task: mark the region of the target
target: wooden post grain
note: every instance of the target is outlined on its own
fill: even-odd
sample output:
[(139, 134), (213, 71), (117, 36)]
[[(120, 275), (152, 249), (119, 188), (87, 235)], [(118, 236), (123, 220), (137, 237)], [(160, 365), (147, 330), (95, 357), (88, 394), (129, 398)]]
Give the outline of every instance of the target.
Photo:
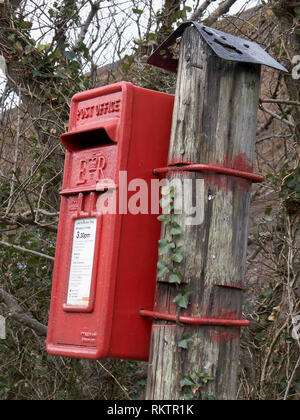
[[(217, 57), (195, 28), (191, 27), (185, 30), (181, 42), (178, 74), (169, 157), (169, 165), (194, 163), (213, 164), (245, 171), (252, 171), (260, 81), (260, 65), (253, 65), (237, 62), (225, 61)], [(175, 172), (168, 177), (195, 178), (204, 179), (204, 222), (198, 225), (186, 226), (184, 215), (171, 215), (173, 219), (184, 227), (178, 241), (183, 250), (184, 258), (180, 265), (183, 281), (180, 285), (169, 284), (167, 277), (158, 279), (154, 311), (175, 314), (178, 310), (172, 299), (181, 291), (190, 291), (188, 308), (180, 311), (182, 315), (205, 318), (242, 319), (242, 299), (244, 283), (247, 241), (247, 230), (251, 185), (249, 180), (234, 176), (201, 172)], [(146, 399), (163, 400), (181, 399), (185, 394), (197, 399), (212, 398), (222, 400), (235, 399), (237, 392), (237, 376), (239, 360), (240, 332), (239, 327), (192, 326), (155, 319), (153, 326)], [(163, 225), (161, 238), (172, 239), (169, 225)], [(189, 337), (187, 349), (181, 348), (178, 344), (182, 337)], [(183, 379), (189, 377), (202, 385), (184, 385)], [(203, 376), (213, 378), (206, 383), (200, 382)]]

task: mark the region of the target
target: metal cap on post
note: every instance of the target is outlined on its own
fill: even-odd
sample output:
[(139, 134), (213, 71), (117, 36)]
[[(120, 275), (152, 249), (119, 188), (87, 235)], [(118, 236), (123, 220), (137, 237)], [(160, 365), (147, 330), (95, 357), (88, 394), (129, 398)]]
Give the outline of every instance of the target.
[(261, 46), (254, 42), (243, 39), (210, 27), (201, 24), (193, 21), (188, 21), (183, 23), (159, 46), (149, 58), (147, 62), (149, 64), (176, 73), (178, 66), (178, 60), (174, 57), (170, 48), (183, 33), (187, 27), (193, 25), (212, 49), (218, 57), (226, 60), (233, 61), (264, 65), (281, 71), (288, 72), (288, 70), (279, 63), (266, 52)]

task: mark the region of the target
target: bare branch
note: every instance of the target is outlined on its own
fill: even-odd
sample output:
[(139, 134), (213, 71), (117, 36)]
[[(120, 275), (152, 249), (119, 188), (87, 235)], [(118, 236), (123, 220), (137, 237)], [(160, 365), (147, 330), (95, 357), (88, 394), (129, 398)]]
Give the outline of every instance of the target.
[[(6, 215), (10, 212), (11, 208), (12, 199), (14, 194), (16, 182), (17, 182), (16, 176), (18, 161), (19, 151), (20, 133), (21, 117), (20, 112), (20, 108), (18, 108), (17, 123), (17, 129), (16, 136), (15, 149), (13, 166), (12, 171), (13, 175), (11, 181), (10, 193), (9, 197), (6, 211)], [(20, 88), (19, 90), (19, 95), (20, 93)]]
[(9, 312), (9, 315), (17, 321), (26, 326), (34, 330), (38, 335), (42, 336), (46, 336), (47, 332), (47, 327), (35, 319), (33, 318), (31, 314), (26, 314), (21, 307), (15, 298), (4, 290), (5, 289), (0, 288), (0, 300), (6, 305)]
[(191, 15), (190, 20), (195, 21), (199, 20), (204, 12), (208, 7), (211, 3), (212, 1), (216, 1), (214, 0), (205, 0), (197, 10)]
[(295, 376), (300, 365), (300, 357), (298, 357), (298, 359), (295, 365), (292, 373), (289, 379), (285, 392), (284, 396), (284, 400), (287, 400), (289, 393), (289, 391), (291, 387)]
[(37, 222), (30, 217), (23, 217), (22, 215), (18, 215), (13, 218), (5, 217), (0, 217), (0, 222), (12, 226), (16, 226), (16, 227), (24, 225), (27, 225), (36, 226), (50, 232), (57, 233), (57, 227), (56, 222), (54, 226), (54, 224), (48, 223), (42, 224)]
[(295, 128), (295, 125), (291, 122), (287, 120), (282, 118), (283, 117), (266, 108), (262, 106), (260, 106), (260, 109), (276, 119), (280, 121), (285, 124), (289, 125), (291, 127)]
[(224, 0), (219, 6), (208, 18), (204, 20), (204, 24), (209, 26), (216, 22), (218, 19), (220, 17), (228, 12), (233, 4), (236, 3), (237, 0)]
[(261, 98), (260, 101), (262, 103), (269, 103), (282, 104), (293, 105), (300, 106), (300, 102), (298, 101), (287, 100), (281, 99), (277, 99)]
[(131, 400), (131, 399), (127, 391), (126, 390), (115, 377), (109, 370), (105, 368), (105, 367), (101, 362), (97, 360), (97, 362), (105, 371), (105, 372), (109, 374), (117, 384), (124, 393), (126, 395), (127, 399)]
[(84, 40), (87, 33), (90, 25), (93, 19), (97, 13), (100, 7), (101, 0), (97, 0), (95, 3), (91, 3), (91, 9), (86, 20), (81, 29), (81, 31), (77, 40), (73, 48), (74, 50), (75, 51), (79, 49), (81, 44)]
[(54, 261), (54, 257), (35, 251), (34, 251), (18, 245), (11, 244), (1, 240), (0, 243), (0, 245), (18, 250), (22, 252), (29, 253), (36, 256), (43, 258), (50, 259), (48, 260)]

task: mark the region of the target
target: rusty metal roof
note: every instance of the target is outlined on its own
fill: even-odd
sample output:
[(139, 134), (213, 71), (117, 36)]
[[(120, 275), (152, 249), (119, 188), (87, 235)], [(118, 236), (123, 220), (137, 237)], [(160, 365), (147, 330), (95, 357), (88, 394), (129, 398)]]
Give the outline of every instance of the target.
[(149, 58), (147, 63), (176, 73), (178, 66), (178, 59), (174, 58), (173, 54), (170, 48), (183, 33), (187, 27), (193, 25), (218, 57), (227, 60), (263, 65), (286, 72), (289, 71), (279, 63), (264, 50), (261, 46), (254, 42), (243, 39), (210, 27), (201, 24), (197, 22), (187, 21), (180, 25), (156, 50)]

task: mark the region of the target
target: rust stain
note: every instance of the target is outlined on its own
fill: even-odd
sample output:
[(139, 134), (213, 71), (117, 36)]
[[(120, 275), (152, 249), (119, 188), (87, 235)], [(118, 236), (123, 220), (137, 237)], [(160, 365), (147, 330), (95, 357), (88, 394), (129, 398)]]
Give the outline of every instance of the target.
[[(242, 171), (249, 172), (253, 172), (253, 165), (251, 161), (248, 156), (244, 153), (238, 155), (234, 158), (231, 156), (224, 156), (223, 161), (219, 162), (220, 161), (210, 160), (209, 164)], [(232, 191), (232, 176), (228, 175), (216, 174), (212, 174), (206, 173), (204, 179), (205, 183), (212, 183), (216, 184), (218, 188), (224, 191)], [(248, 191), (251, 187), (251, 183), (249, 180), (239, 177), (234, 177), (236, 182), (236, 187), (241, 191)]]
[(174, 328), (178, 325), (176, 324), (154, 324), (153, 323), (152, 328), (154, 328), (169, 327)]
[(214, 341), (218, 343), (231, 341), (232, 340), (239, 339), (240, 337), (240, 335), (238, 334), (234, 334), (226, 332), (221, 332), (223, 333), (218, 333), (212, 336), (211, 337), (212, 341)]
[[(222, 163), (218, 163), (222, 165), (221, 166), (233, 169), (235, 169), (247, 172), (252, 172), (253, 170), (253, 165), (251, 161), (248, 156), (244, 153), (237, 155), (233, 160), (232, 156), (225, 156)], [(209, 162), (212, 164), (216, 164), (217, 163), (213, 161)]]
[(232, 311), (230, 312), (226, 312), (221, 309), (218, 312), (218, 318), (224, 319), (228, 319), (233, 320), (237, 319), (237, 310)]
[(244, 290), (243, 284), (241, 283), (232, 284), (234, 283), (229, 283), (227, 284), (218, 284), (215, 286), (222, 287), (236, 289), (240, 290)]

